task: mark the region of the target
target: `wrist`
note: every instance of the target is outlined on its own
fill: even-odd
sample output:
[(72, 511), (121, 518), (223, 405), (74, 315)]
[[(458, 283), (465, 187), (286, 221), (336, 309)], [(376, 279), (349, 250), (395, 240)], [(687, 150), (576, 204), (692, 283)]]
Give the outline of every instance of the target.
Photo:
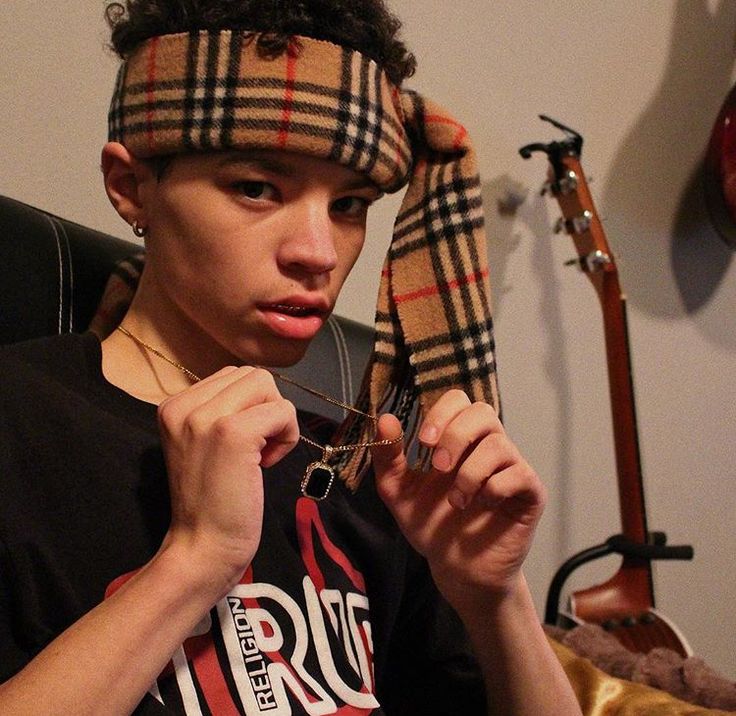
[(239, 582), (252, 560), (252, 555), (242, 549), (242, 543), (227, 545), (202, 535), (195, 536), (178, 531), (174, 534), (170, 531), (166, 536), (158, 552), (152, 561), (162, 569), (176, 575), (182, 589), (186, 589), (192, 595), (198, 594), (212, 606)]
[(518, 572), (502, 585), (455, 585), (453, 589), (444, 590), (440, 587), (440, 591), (460, 617), (469, 630), (477, 626), (486, 629), (506, 620), (516, 620), (522, 617), (537, 620), (537, 615), (526, 580), (522, 572)]

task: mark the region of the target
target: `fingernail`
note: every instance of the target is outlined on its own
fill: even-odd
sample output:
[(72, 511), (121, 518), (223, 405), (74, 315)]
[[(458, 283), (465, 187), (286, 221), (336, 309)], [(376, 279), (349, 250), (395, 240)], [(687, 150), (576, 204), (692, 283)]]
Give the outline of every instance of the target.
[(451, 505), (457, 509), (464, 510), (467, 505), (467, 499), (466, 495), (457, 488), (453, 488), (448, 495), (448, 501)]
[(449, 452), (444, 448), (439, 448), (434, 451), (432, 459), (432, 464), (435, 469), (442, 471), (448, 471), (451, 466), (451, 458)]
[(433, 425), (429, 424), (423, 426), (420, 432), (419, 437), (420, 441), (427, 443), (433, 443), (437, 440), (438, 434), (438, 429)]

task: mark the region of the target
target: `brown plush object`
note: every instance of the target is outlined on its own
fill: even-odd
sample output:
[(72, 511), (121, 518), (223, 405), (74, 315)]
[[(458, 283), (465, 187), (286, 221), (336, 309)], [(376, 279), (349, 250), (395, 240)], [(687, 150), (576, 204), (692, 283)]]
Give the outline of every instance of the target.
[(655, 648), (636, 664), (632, 680), (641, 683), (645, 683), (666, 691), (685, 701), (713, 708), (728, 710), (736, 710), (736, 682), (729, 681), (713, 669), (700, 658), (692, 657), (685, 659), (673, 651), (663, 648)]
[(701, 659), (696, 657), (684, 658), (673, 651), (665, 648), (656, 648), (646, 654), (630, 652), (599, 625), (585, 624), (566, 631), (556, 627), (545, 627), (548, 635), (567, 646), (579, 656), (589, 659), (595, 666), (611, 676), (650, 686), (668, 693), (683, 701), (712, 709), (736, 711), (736, 683), (725, 678)]

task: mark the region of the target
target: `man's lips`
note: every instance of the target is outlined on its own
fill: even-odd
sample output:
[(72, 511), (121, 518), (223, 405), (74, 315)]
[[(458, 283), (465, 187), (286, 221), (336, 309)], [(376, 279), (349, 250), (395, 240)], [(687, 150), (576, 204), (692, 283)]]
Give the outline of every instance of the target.
[(261, 307), (264, 310), (276, 312), (295, 317), (304, 317), (318, 315), (322, 315), (325, 311), (313, 306), (296, 305), (277, 303), (272, 304), (267, 304)]
[(321, 327), (329, 314), (330, 309), (327, 303), (323, 301), (313, 301), (298, 299), (283, 299), (266, 304), (260, 304), (259, 308), (266, 322), (275, 333), (283, 337), (300, 340), (311, 340)]
[(292, 298), (286, 298), (263, 304), (260, 305), (261, 310), (274, 312), (296, 317), (324, 316), (330, 312), (330, 306), (326, 301), (318, 299)]

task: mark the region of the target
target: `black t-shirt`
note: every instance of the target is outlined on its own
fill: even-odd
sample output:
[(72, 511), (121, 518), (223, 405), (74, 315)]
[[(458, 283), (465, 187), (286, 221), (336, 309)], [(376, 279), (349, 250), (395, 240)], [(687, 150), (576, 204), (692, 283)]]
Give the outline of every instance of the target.
[[(298, 486), (306, 465), (317, 458), (315, 450), (302, 442), (275, 467), (264, 471), (264, 523), (260, 549), (242, 580), (186, 640), (137, 710), (141, 714), (484, 714), (483, 688), (456, 615), (437, 595), (424, 561), (410, 549), (367, 479), (354, 496), (337, 480), (328, 498), (318, 503), (301, 496)], [(102, 375), (100, 343), (93, 334), (63, 336), (11, 346), (0, 351), (0, 682), (19, 670), (57, 635), (93, 607), (155, 554), (169, 524), (169, 495), (154, 406), (138, 400), (108, 383)], [(302, 432), (319, 429), (307, 416), (299, 415)]]

